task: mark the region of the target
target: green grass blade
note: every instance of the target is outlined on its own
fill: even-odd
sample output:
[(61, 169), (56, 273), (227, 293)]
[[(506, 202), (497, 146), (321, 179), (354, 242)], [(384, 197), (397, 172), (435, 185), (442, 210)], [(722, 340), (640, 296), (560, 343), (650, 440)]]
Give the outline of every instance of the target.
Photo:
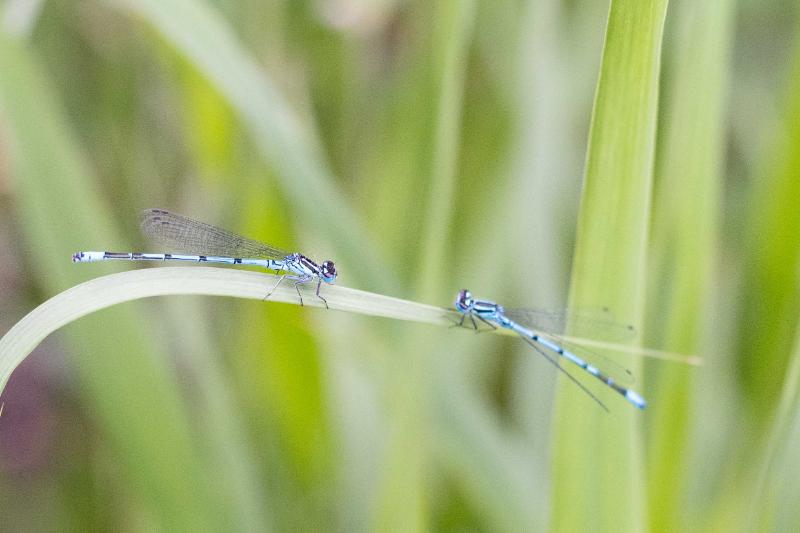
[[(662, 108), (664, 140), (659, 151), (651, 244), (652, 277), (650, 281), (647, 339), (654, 344), (688, 352), (697, 352), (703, 326), (697, 310), (707, 308), (717, 245), (722, 189), (722, 164), (725, 139), (724, 119), (728, 70), (729, 39), (732, 5), (728, 0), (715, 0), (704, 2), (683, 2), (674, 5), (672, 12), (676, 26), (672, 74), (663, 99), (667, 104)], [(693, 369), (676, 365), (659, 366), (647, 422), (650, 433), (648, 469), (649, 523), (652, 530), (680, 530), (686, 488), (683, 484), (689, 455), (690, 415)]]
[[(764, 153), (759, 175), (752, 185), (753, 200), (749, 206), (747, 254), (744, 258), (744, 288), (737, 297), (748, 303), (741, 311), (738, 333), (740, 341), (739, 375), (745, 378), (740, 384), (749, 407), (747, 422), (753, 430), (737, 440), (741, 443), (738, 450), (742, 457), (760, 456), (760, 461), (742, 462), (738, 465), (750, 467), (736, 472), (744, 482), (739, 484), (748, 511), (752, 530), (765, 531), (791, 530), (800, 518), (796, 503), (799, 494), (797, 448), (800, 438), (800, 326), (797, 319), (800, 314), (800, 277), (797, 272), (800, 256), (800, 211), (797, 207), (800, 188), (797, 172), (800, 157), (800, 40), (796, 40), (780, 120)], [(775, 387), (776, 381), (782, 382), (782, 387)]]
[[(88, 314), (116, 304), (147, 297), (172, 295), (203, 295), (226, 296), (264, 300), (265, 288), (273, 286), (280, 278), (274, 275), (241, 270), (207, 267), (162, 267), (127, 271), (98, 278), (76, 286), (50, 299), (28, 315), (5, 335), (0, 366), (0, 387), (4, 386), (10, 374), (27, 354), (49, 333)], [(460, 316), (456, 311), (339, 286), (325, 286), (324, 293), (330, 309), (450, 327), (454, 325)], [(270, 297), (270, 302), (300, 303), (293, 283), (281, 283)], [(301, 286), (305, 307), (324, 307), (324, 303), (314, 295), (317, 286)]]
[[(599, 80), (595, 100), (571, 282), (570, 306), (576, 309), (610, 305), (622, 322), (639, 323), (643, 312), (645, 263), (657, 111), (661, 41), (667, 1), (614, 0), (611, 4)], [(644, 518), (644, 491), (641, 450), (637, 425), (646, 414), (636, 411), (609, 391), (592, 389), (613, 408), (609, 416), (594, 407), (578, 390), (561, 380), (555, 429), (554, 500), (554, 525), (560, 531), (603, 530), (642, 530)]]
[(800, 520), (800, 511), (795, 503), (800, 499), (800, 481), (796, 475), (800, 466), (797, 450), (800, 443), (800, 327), (797, 327), (795, 342), (781, 393), (781, 397), (768, 441), (762, 448), (762, 455), (760, 463), (754, 470), (754, 481), (742, 486), (753, 487), (748, 499), (749, 525), (753, 531), (787, 531)]
[(432, 161), (432, 175), (428, 201), (427, 230), (420, 256), (421, 260), (420, 285), (417, 296), (428, 297), (435, 293), (444, 298), (450, 297), (449, 292), (442, 293), (446, 286), (445, 282), (449, 235), (455, 208), (454, 202), (460, 141), (461, 116), (463, 103), (463, 93), (476, 8), (474, 0), (441, 2), (433, 13), (438, 23), (434, 50), (439, 60), (434, 62), (435, 85), (438, 89), (438, 103)]
[[(795, 45), (793, 60), (787, 74), (788, 82), (779, 120), (766, 146), (757, 176), (752, 181), (744, 227), (736, 227), (746, 236), (741, 245), (743, 252), (743, 281), (741, 291), (736, 297), (747, 304), (742, 308), (738, 331), (741, 386), (754, 413), (769, 412), (777, 401), (779, 390), (775, 385), (775, 376), (783, 374), (794, 339), (794, 328), (800, 312), (800, 277), (796, 271), (800, 257), (800, 211), (797, 200), (800, 196), (800, 181), (797, 170), (800, 166), (800, 40)], [(753, 420), (757, 424), (766, 421), (766, 416)]]
[[(464, 377), (454, 372), (447, 373), (440, 367), (439, 388), (436, 392), (435, 412), (439, 421), (433, 429), (435, 436), (433, 459), (455, 478), (470, 499), (474, 508), (481, 510), (482, 525), (489, 531), (541, 531), (546, 521), (547, 492), (541, 489), (548, 479), (545, 462), (538, 460), (525, 439), (492, 417), (492, 408)], [(459, 354), (445, 354), (444, 359), (454, 368), (459, 364)], [(460, 342), (454, 345), (464, 354), (477, 343)]]

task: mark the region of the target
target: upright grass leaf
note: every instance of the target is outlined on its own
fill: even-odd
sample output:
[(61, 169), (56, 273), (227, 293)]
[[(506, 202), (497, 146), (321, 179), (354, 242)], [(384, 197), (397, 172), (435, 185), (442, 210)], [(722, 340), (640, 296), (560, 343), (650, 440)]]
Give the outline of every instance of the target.
[[(335, 489), (335, 475), (336, 442), (331, 433), (330, 409), (326, 402), (328, 383), (322, 351), (326, 344), (320, 336), (336, 327), (336, 319), (352, 318), (353, 322), (364, 322), (362, 317), (332, 317), (328, 314), (297, 306), (271, 306), (258, 301), (236, 306), (236, 340), (232, 343), (229, 358), (235, 365), (245, 406), (250, 413), (251, 434), (260, 447), (272, 450), (261, 466), (261, 472), (270, 472), (266, 481), (270, 494), (281, 493), (283, 498), (296, 499), (299, 505), (287, 506), (279, 505), (275, 513), (281, 529), (293, 529), (302, 524), (306, 527), (326, 522), (334, 510), (336, 502), (323, 496)], [(245, 178), (239, 185), (247, 200), (240, 205), (241, 218), (245, 223), (245, 234), (266, 242), (294, 231), (296, 224), (274, 217), (265, 217), (262, 213), (283, 213), (291, 211), (280, 196), (270, 195), (268, 191)]]
[[(221, 527), (238, 525), (234, 501), (215, 496), (209, 481), (211, 471), (193, 441), (187, 413), (176, 388), (168, 359), (148, 333), (147, 316), (140, 307), (111, 310), (93, 323), (79, 323), (70, 329), (69, 341), (76, 353), (87, 352), (73, 361), (88, 395), (89, 404), (102, 430), (110, 439), (125, 476), (155, 524), (165, 529), (217, 530)], [(68, 259), (79, 244), (122, 242), (106, 209), (87, 180), (87, 169), (64, 122), (64, 115), (50, 89), (52, 85), (25, 44), (0, 34), (0, 70), (8, 75), (0, 76), (0, 113), (11, 148), (11, 156), (20, 204), (19, 223), (27, 242), (27, 257), (44, 291), (54, 292), (75, 283), (82, 275)]]
[(796, 504), (800, 497), (800, 479), (796, 476), (800, 465), (797, 452), (800, 442), (800, 327), (797, 326), (795, 344), (790, 359), (775, 418), (771, 430), (770, 437), (762, 448), (761, 460), (753, 470), (753, 481), (742, 485), (753, 489), (744, 491), (748, 503), (749, 519), (748, 526), (755, 531), (789, 531), (800, 522), (800, 511)]
[[(345, 73), (352, 92), (345, 99), (352, 115), (336, 117), (347, 129), (334, 135), (351, 140), (347, 146), (341, 139), (334, 142), (336, 148), (348, 147), (348, 154), (338, 154), (340, 168), (352, 169), (349, 186), (362, 198), (370, 199), (358, 208), (369, 221), (395, 271), (400, 286), (410, 288), (416, 285), (420, 237), (426, 227), (422, 209), (429, 181), (430, 150), (437, 98), (430, 81), (431, 65), (438, 54), (431, 52), (431, 29), (436, 23), (429, 7), (419, 5), (398, 17), (408, 28), (407, 37), (392, 45), (388, 57), (378, 33), (367, 40), (342, 32), (348, 48)], [(340, 443), (338, 507), (345, 530), (374, 530), (377, 524), (402, 523), (410, 529), (419, 520), (428, 520), (429, 508), (423, 507), (425, 475), (421, 456), (428, 447), (410, 433), (424, 423), (417, 406), (405, 405), (399, 383), (409, 371), (409, 347), (419, 333), (418, 328), (343, 316), (321, 347), (328, 374), (328, 408), (338, 426), (333, 429)], [(376, 78), (364, 75), (366, 65), (379, 65), (384, 74)], [(359, 337), (358, 346), (369, 349), (354, 349), (352, 339)], [(399, 412), (411, 412), (411, 417), (401, 419)], [(314, 98), (328, 99), (328, 94), (323, 93)], [(338, 88), (334, 100), (342, 101)]]
[[(446, 249), (452, 218), (453, 197), (455, 189), (464, 78), (476, 7), (474, 1), (448, 1), (432, 5), (432, 13), (435, 21), (432, 53), (436, 59), (432, 65), (431, 79), (437, 96), (434, 143), (432, 147), (431, 183), (428, 196), (427, 231), (423, 238), (420, 255), (417, 297), (443, 296)], [(408, 359), (397, 368), (389, 415), (392, 419), (387, 458), (387, 473), (384, 477), (377, 518), (379, 527), (391, 530), (421, 531), (427, 528), (429, 510), (424, 507), (425, 467), (429, 445), (426, 414), (431, 398), (432, 370), (438, 363), (431, 358), (441, 340), (426, 331), (403, 344)]]
[(739, 364), (742, 389), (747, 392), (748, 416), (746, 422), (755, 429), (739, 439), (738, 450), (742, 457), (759, 456), (759, 461), (740, 461), (737, 465), (749, 467), (737, 469), (735, 487), (741, 487), (750, 528), (755, 531), (781, 531), (794, 529), (800, 518), (796, 503), (799, 494), (797, 448), (800, 438), (800, 417), (798, 388), (800, 377), (800, 273), (800, 211), (797, 207), (800, 188), (797, 171), (800, 160), (800, 44), (797, 32), (800, 27), (795, 21), (795, 49), (788, 73), (780, 122), (772, 133), (775, 137), (764, 151), (757, 178), (752, 185), (752, 201), (747, 219), (747, 254), (743, 261), (744, 293), (738, 297), (748, 304), (742, 308), (738, 332), (740, 343)]
[(448, 236), (455, 210), (453, 202), (456, 186), (457, 168), (464, 85), (476, 8), (475, 0), (442, 2), (438, 10), (434, 10), (436, 37), (434, 44), (434, 51), (438, 60), (434, 62), (434, 85), (437, 89), (438, 103), (436, 114), (430, 186), (428, 202), (427, 229), (420, 254), (420, 296), (437, 294), (442, 297), (450, 296), (449, 291), (443, 290), (444, 272), (442, 266), (446, 264)]
[[(530, 0), (527, 4), (519, 39), (516, 100), (518, 111), (511, 183), (507, 189), (506, 205), (510, 214), (507, 231), (517, 231), (512, 237), (512, 247), (504, 252), (515, 259), (508, 266), (511, 279), (519, 280), (521, 293), (526, 295), (508, 305), (564, 308), (569, 246), (563, 246), (564, 220), (569, 217), (564, 208), (564, 184), (577, 182), (579, 175), (570, 168), (577, 159), (576, 144), (568, 132), (580, 100), (564, 90), (564, 86), (575, 82), (563, 74), (559, 66), (567, 62), (564, 48), (570, 37), (565, 24), (561, 0)], [(542, 432), (540, 428), (552, 426), (553, 402), (545, 401), (554, 397), (555, 375), (542, 357), (530, 357), (528, 346), (519, 346), (525, 355), (515, 359), (513, 406), (531, 442), (531, 449), (549, 449), (551, 437)], [(549, 522), (549, 509), (536, 512), (541, 521), (538, 530)], [(536, 485), (544, 492), (546, 485)]]
[[(728, 70), (729, 35), (732, 6), (729, 0), (711, 0), (703, 2), (684, 1), (672, 2), (671, 13), (675, 24), (673, 65), (662, 108), (664, 138), (659, 148), (656, 182), (651, 254), (653, 276), (649, 281), (647, 338), (652, 344), (690, 353), (697, 351), (704, 321), (699, 318), (698, 309), (707, 309), (718, 238), (723, 151), (725, 144), (724, 118)], [(698, 370), (680, 365), (664, 364), (657, 367), (658, 382), (651, 389), (647, 426), (650, 430), (648, 466), (649, 527), (654, 531), (676, 531), (686, 526), (682, 521), (686, 478), (692, 397), (691, 377)]]
[(741, 280), (735, 290), (736, 302), (741, 303), (733, 332), (737, 357), (733, 379), (727, 380), (726, 398), (736, 411), (714, 413), (727, 424), (719, 424), (720, 429), (735, 428), (735, 433), (717, 443), (708, 453), (717, 452), (713, 457), (701, 457), (699, 461), (719, 458), (704, 470), (711, 482), (706, 482), (704, 489), (718, 500), (711, 527), (749, 520), (750, 527), (781, 530), (778, 521), (794, 516), (792, 505), (783, 500), (784, 493), (789, 497), (797, 493), (791, 477), (783, 478), (783, 471), (792, 472), (797, 468), (791, 452), (785, 454), (783, 446), (796, 442), (793, 393), (796, 368), (795, 358), (798, 317), (800, 313), (800, 279), (797, 268), (800, 251), (800, 212), (797, 208), (800, 186), (797, 176), (800, 153), (800, 44), (795, 31), (794, 55), (789, 67), (777, 122), (761, 152), (755, 175), (748, 188), (747, 216), (740, 221), (733, 219), (730, 237), (737, 251), (741, 251)]
[[(780, 121), (764, 151), (756, 179), (752, 180), (744, 238), (741, 248), (744, 252), (743, 261), (743, 285), (740, 299), (748, 304), (742, 307), (738, 331), (741, 385), (748, 394), (749, 413), (759, 415), (770, 411), (779, 393), (776, 378), (784, 373), (794, 337), (794, 330), (800, 311), (800, 277), (797, 273), (797, 265), (800, 260), (800, 211), (797, 200), (800, 196), (800, 181), (797, 170), (800, 166), (800, 39), (796, 37), (793, 61), (788, 71), (786, 92), (781, 107)], [(769, 418), (760, 416), (752, 421), (757, 424), (765, 422)]]
[[(644, 303), (645, 262), (658, 101), (658, 87), (662, 31), (667, 4), (666, 0), (614, 0), (611, 4), (592, 121), (571, 283), (570, 304), (573, 308), (611, 306), (623, 322), (641, 323)], [(644, 525), (644, 489), (640, 438), (637, 426), (646, 413), (637, 412), (605, 390), (596, 392), (613, 407), (609, 416), (592, 407), (589, 401), (562, 380), (555, 426), (554, 503), (554, 526), (560, 531), (603, 530), (641, 530)]]
[(216, 11), (203, 0), (110, 0), (112, 4), (121, 6), (140, 15), (151, 24), (217, 86), (246, 124), (263, 155), (276, 171), (281, 186), (295, 208), (311, 226), (314, 232), (337, 244), (347, 265), (346, 270), (366, 285), (378, 289), (396, 288), (392, 270), (379, 256), (373, 238), (359, 221), (354, 207), (350, 205), (337, 187), (334, 178), (324, 161), (323, 151), (311, 125), (305, 124), (282, 96), (274, 83), (260, 67)]
[[(546, 491), (540, 488), (547, 478), (543, 462), (531, 460), (531, 455), (539, 456), (520, 435), (499, 423), (493, 416), (493, 410), (473, 384), (457, 372), (445, 372), (443, 367), (439, 369), (437, 401), (434, 406), (437, 423), (433, 425), (433, 458), (436, 464), (455, 477), (470, 503), (470, 507), (481, 513), (481, 525), (490, 531), (540, 531), (548, 516), (539, 514), (547, 504)], [(469, 352), (469, 348), (481, 344), (463, 336), (470, 332), (452, 332), (464, 334), (453, 339), (451, 346), (456, 355), (445, 358), (453, 369)]]
[[(169, 301), (162, 306), (168, 311), (167, 334), (175, 338), (174, 343), (192, 362), (191, 375), (196, 385), (192, 388), (192, 397), (198, 410), (204, 413), (199, 422), (203, 431), (202, 441), (208, 450), (213, 469), (229, 475), (219, 476), (218, 489), (244, 504), (239, 511), (242, 527), (250, 531), (262, 529), (268, 515), (276, 529), (280, 529), (281, 512), (286, 508), (275, 503), (274, 492), (255, 467), (264, 442), (253, 440), (251, 427), (264, 417), (264, 404), (260, 402), (257, 412), (248, 412), (238, 393), (244, 386), (228, 369), (229, 362), (239, 353), (241, 357), (261, 361), (265, 360), (264, 353), (272, 353), (264, 339), (268, 334), (248, 320), (233, 320), (229, 335), (219, 339), (214, 334), (214, 314), (221, 310), (206, 299), (212, 312), (203, 312), (205, 307), (198, 308), (197, 302)], [(213, 85), (167, 43), (159, 39), (152, 47), (176, 64), (176, 77), (183, 96), (178, 99), (185, 105), (183, 130), (199, 175), (200, 186), (217, 183), (229, 175), (237, 176), (242, 173), (242, 164), (234, 155), (241, 142), (241, 127), (235, 120), (233, 111)], [(236, 193), (243, 183), (226, 179), (224, 199), (247, 198), (252, 196)], [(222, 212), (229, 211), (221, 201), (214, 206)], [(238, 339), (252, 342), (245, 347), (236, 343)], [(151, 175), (159, 177), (159, 168), (152, 168)], [(150, 198), (154, 195), (149, 190), (144, 193)], [(245, 235), (257, 235), (244, 229)], [(258, 216), (247, 220), (262, 220)]]

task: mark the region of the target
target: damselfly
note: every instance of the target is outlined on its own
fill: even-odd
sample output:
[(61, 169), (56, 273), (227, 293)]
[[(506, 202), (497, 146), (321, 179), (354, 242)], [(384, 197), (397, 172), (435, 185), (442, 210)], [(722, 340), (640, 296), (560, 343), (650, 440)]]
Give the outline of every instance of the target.
[(144, 234), (180, 251), (199, 255), (185, 255), (178, 253), (150, 253), (128, 252), (85, 251), (75, 253), (71, 259), (75, 262), (87, 262), (116, 260), (180, 261), (254, 265), (284, 273), (266, 295), (266, 300), (285, 278), (293, 280), (302, 306), (303, 300), (298, 286), (317, 280), (316, 295), (328, 306), (326, 299), (320, 293), (321, 282), (333, 284), (338, 276), (333, 261), (327, 260), (319, 264), (300, 253), (291, 253), (196, 220), (161, 209), (146, 209), (141, 215), (141, 228)]
[[(576, 353), (578, 349), (568, 349), (556, 335), (538, 329), (533, 322), (532, 317), (540, 312), (521, 309), (506, 309), (495, 302), (475, 299), (468, 290), (464, 289), (459, 292), (455, 302), (455, 307), (462, 315), (459, 325), (463, 325), (465, 319), (469, 317), (473, 326), (477, 331), (476, 318), (493, 328), (500, 327), (512, 330), (579, 386), (607, 411), (606, 406), (592, 393), (559, 365), (557, 358), (551, 357), (547, 352), (552, 352), (567, 359), (581, 368), (627, 399), (632, 404), (641, 410), (647, 406), (645, 400), (636, 392), (620, 385), (616, 379)], [(619, 326), (627, 330), (628, 326)], [(625, 374), (631, 374), (626, 369)]]

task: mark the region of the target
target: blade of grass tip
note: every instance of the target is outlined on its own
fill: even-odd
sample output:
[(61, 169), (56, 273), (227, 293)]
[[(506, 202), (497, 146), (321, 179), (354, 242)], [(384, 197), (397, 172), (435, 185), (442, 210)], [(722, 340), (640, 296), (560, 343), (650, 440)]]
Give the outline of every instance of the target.
[[(60, 327), (90, 313), (120, 303), (145, 297), (184, 294), (193, 296), (198, 294), (239, 297), (263, 300), (266, 288), (272, 286), (280, 278), (262, 273), (210, 267), (163, 267), (129, 271), (98, 278), (74, 287), (42, 304), (19, 322), (0, 341), (0, 392), (15, 368), (46, 336)], [(452, 326), (459, 316), (455, 311), (337, 286), (326, 287), (324, 294), (331, 308), (370, 315), (407, 320), (441, 326)], [(298, 303), (297, 294), (292, 284), (278, 286), (270, 301)], [(303, 287), (304, 299), (307, 306), (324, 307), (323, 303), (314, 297), (314, 288)], [(114, 323), (105, 326), (112, 331), (116, 331)]]
[(646, 348), (584, 338), (573, 337), (559, 334), (559, 338), (572, 343), (587, 347), (598, 348), (605, 350), (620, 352), (643, 357), (656, 359), (678, 363), (690, 366), (699, 366), (703, 365), (703, 357), (695, 354), (687, 354), (663, 350)]
[[(614, 0), (611, 4), (593, 113), (571, 282), (570, 308), (586, 308), (609, 305), (619, 313), (624, 322), (637, 323), (643, 309), (644, 273), (657, 111), (661, 40), (667, 1)], [(644, 528), (644, 489), (641, 451), (636, 422), (643, 414), (611, 397), (611, 391), (592, 389), (614, 409), (609, 417), (590, 409), (587, 400), (562, 380), (560, 384), (555, 428), (554, 489), (553, 521), (556, 531), (607, 530), (638, 531)]]
[[(722, 162), (725, 143), (724, 126), (726, 91), (728, 79), (729, 33), (733, 4), (728, 0), (710, 0), (703, 2), (679, 2), (673, 6), (672, 14), (676, 23), (674, 59), (667, 107), (662, 108), (664, 141), (659, 152), (651, 246), (653, 278), (650, 284), (647, 335), (660, 345), (688, 352), (697, 351), (702, 325), (696, 310), (708, 308), (717, 245), (722, 187)], [(694, 374), (684, 366), (658, 366), (656, 396), (651, 398), (652, 409), (649, 414), (648, 470), (649, 520), (651, 529), (678, 530), (685, 522), (685, 477), (687, 470), (690, 418)]]
[[(67, 341), (75, 352), (90, 349), (99, 356), (75, 358), (74, 363), (80, 376), (80, 384), (103, 435), (107, 438), (121, 471), (155, 524), (167, 529), (206, 529), (236, 516), (234, 501), (212, 497), (212, 484), (206, 483), (207, 465), (196, 452), (187, 415), (174, 382), (171, 365), (148, 332), (146, 325), (150, 317), (141, 309), (131, 308), (110, 310), (93, 323), (79, 323), (68, 331)], [(84, 240), (113, 243), (123, 241), (113, 230), (114, 224), (87, 178), (89, 174), (52, 91), (54, 87), (25, 43), (9, 37), (0, 30), (0, 71), (14, 75), (0, 76), (0, 111), (9, 145), (18, 203), (18, 224), (27, 245), (22, 248), (30, 257), (27, 263), (37, 283), (47, 291), (57, 291), (74, 283), (81, 276), (67, 258), (77, 242)], [(24, 354), (5, 356), (3, 383)], [(142, 383), (148, 383), (149, 395), (141, 395)], [(135, 357), (142, 353), (153, 354), (150, 358)], [(116, 334), (112, 337), (107, 332), (113, 328)]]
[(284, 192), (315, 232), (338, 246), (341, 255), (352, 259), (348, 263), (353, 278), (369, 286), (397, 293), (398, 285), (392, 268), (378, 254), (379, 247), (371, 245), (373, 240), (357, 217), (355, 208), (346, 201), (324, 161), (322, 149), (308, 124), (304, 124), (282, 96), (274, 83), (240, 42), (215, 9), (202, 0), (108, 0), (112, 5), (119, 6), (144, 18), (195, 65), (197, 69), (210, 79), (243, 119), (264, 156), (275, 169)]

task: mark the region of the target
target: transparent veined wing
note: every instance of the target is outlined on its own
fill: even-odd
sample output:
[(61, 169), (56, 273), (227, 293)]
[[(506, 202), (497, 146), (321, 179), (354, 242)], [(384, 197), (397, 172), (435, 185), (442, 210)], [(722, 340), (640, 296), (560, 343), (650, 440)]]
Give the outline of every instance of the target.
[(520, 308), (505, 309), (505, 315), (515, 321), (538, 332), (562, 335), (570, 328), (579, 336), (595, 340), (615, 342), (623, 342), (631, 340), (636, 337), (636, 330), (632, 325), (620, 323), (615, 320), (612, 312), (607, 307), (593, 309), (583, 309), (579, 311), (565, 310), (551, 310)]
[(242, 258), (269, 259), (282, 259), (290, 253), (261, 242), (249, 239), (229, 231), (184, 216), (160, 209), (147, 209), (141, 213), (141, 229), (144, 234), (169, 247), (171, 250), (203, 255)]

